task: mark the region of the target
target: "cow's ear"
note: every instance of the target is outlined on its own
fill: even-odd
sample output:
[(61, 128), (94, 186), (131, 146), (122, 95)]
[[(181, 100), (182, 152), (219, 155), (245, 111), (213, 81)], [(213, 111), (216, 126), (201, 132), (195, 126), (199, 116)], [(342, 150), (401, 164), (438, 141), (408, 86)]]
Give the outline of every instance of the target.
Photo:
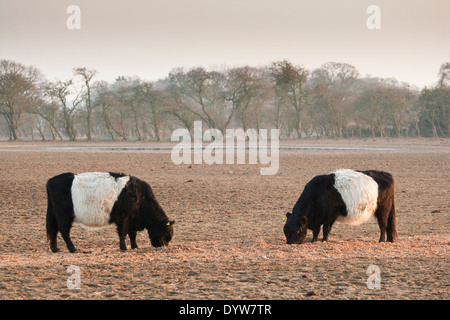
[(291, 215), (290, 211), (289, 213), (288, 211), (285, 216), (286, 221)]
[(166, 224), (166, 226), (174, 225), (175, 224), (175, 220), (170, 220), (172, 221), (168, 221)]

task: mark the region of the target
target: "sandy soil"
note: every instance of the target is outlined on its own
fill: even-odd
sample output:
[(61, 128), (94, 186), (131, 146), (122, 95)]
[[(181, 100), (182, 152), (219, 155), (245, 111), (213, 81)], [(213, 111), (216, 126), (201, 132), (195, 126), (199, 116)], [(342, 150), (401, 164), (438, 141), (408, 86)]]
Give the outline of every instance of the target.
[[(118, 146), (110, 143), (0, 143), (0, 299), (450, 299), (449, 259), (450, 237), (450, 139), (367, 139), (365, 140), (281, 141), (280, 145), (321, 147), (280, 151), (280, 170), (276, 176), (260, 176), (259, 165), (173, 165), (169, 151), (135, 150), (60, 150), (60, 146)], [(159, 201), (171, 219), (176, 219), (174, 239), (167, 248), (152, 248), (145, 232), (138, 233), (138, 249), (120, 252), (114, 227), (91, 232), (75, 225), (72, 230), (72, 240), (81, 253), (70, 254), (59, 235), (60, 252), (56, 254), (50, 252), (45, 233), (46, 196), (45, 183), (51, 176), (68, 171), (77, 173), (89, 171), (118, 171), (137, 176), (151, 185)], [(345, 167), (355, 169), (376, 169), (390, 171), (396, 180), (396, 201), (399, 242), (378, 244), (379, 230), (375, 220), (360, 226), (334, 225), (328, 242), (309, 243), (312, 236), (310, 231), (303, 245), (286, 245), (283, 232), (284, 214), (292, 209), (304, 186), (313, 176)], [(74, 264), (80, 268), (81, 289), (73, 290), (67, 288), (67, 267)], [(381, 288), (369, 289), (367, 269), (372, 265), (380, 267)], [(148, 143), (120, 143), (124, 146), (141, 146), (152, 145)], [(375, 150), (358, 150), (347, 147), (371, 147)], [(323, 149), (337, 146), (345, 148), (339, 150)]]

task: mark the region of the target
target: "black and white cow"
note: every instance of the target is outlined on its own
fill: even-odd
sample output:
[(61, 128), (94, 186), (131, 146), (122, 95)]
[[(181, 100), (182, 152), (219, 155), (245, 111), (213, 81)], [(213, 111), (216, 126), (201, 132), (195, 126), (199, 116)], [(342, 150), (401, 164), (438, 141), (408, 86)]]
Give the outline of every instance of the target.
[(287, 220), (284, 227), (287, 244), (299, 244), (304, 240), (308, 228), (314, 232), (312, 242), (316, 241), (322, 225), (323, 225), (323, 241), (327, 241), (331, 228), (335, 221), (355, 225), (363, 223), (375, 215), (380, 228), (380, 242), (385, 242), (387, 232), (387, 241), (394, 242), (397, 238), (394, 196), (394, 181), (390, 173), (373, 170), (359, 172), (347, 169), (342, 169), (330, 174), (316, 176), (307, 183), (292, 211), (286, 215)]
[(117, 173), (106, 173), (92, 172), (79, 174), (65, 173), (54, 177), (48, 180), (47, 185), (48, 206), (46, 221), (47, 236), (50, 241), (51, 250), (57, 253), (57, 233), (60, 232), (70, 252), (77, 252), (70, 238), (70, 232), (73, 222), (79, 223), (89, 228), (97, 228), (116, 224), (119, 237), (121, 250), (126, 250), (125, 237), (129, 235), (132, 249), (137, 248), (136, 239), (136, 232), (147, 228), (151, 244), (155, 247), (166, 246), (172, 238), (174, 221), (169, 220), (161, 206), (157, 202), (150, 186), (145, 182), (135, 177)]

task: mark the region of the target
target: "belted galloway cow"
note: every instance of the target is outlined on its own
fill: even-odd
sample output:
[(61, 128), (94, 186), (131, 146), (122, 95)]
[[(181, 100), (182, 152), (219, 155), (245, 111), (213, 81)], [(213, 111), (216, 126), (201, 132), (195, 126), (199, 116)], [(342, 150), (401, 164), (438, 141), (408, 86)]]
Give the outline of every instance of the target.
[(150, 186), (145, 182), (135, 177), (119, 173), (88, 172), (79, 174), (64, 173), (49, 179), (46, 186), (48, 201), (46, 224), (47, 236), (50, 241), (50, 247), (53, 252), (58, 252), (57, 235), (59, 231), (70, 252), (77, 252), (70, 238), (70, 232), (73, 222), (78, 223), (93, 229), (115, 224), (119, 237), (119, 245), (121, 250), (127, 250), (125, 239), (128, 234), (132, 249), (137, 248), (136, 239), (137, 231), (147, 229), (151, 244), (155, 247), (168, 245), (173, 235), (173, 226), (175, 221), (169, 219), (164, 211), (157, 201)]
[(327, 241), (332, 227), (335, 221), (347, 224), (356, 225), (366, 222), (373, 216), (377, 219), (380, 230), (379, 242), (387, 241), (394, 242), (397, 238), (395, 205), (394, 200), (394, 181), (392, 175), (386, 172), (371, 170), (361, 172), (347, 169), (342, 169), (329, 174), (316, 176), (307, 183), (302, 193), (293, 208), (292, 213), (287, 213), (284, 228), (287, 244), (300, 244), (304, 239), (309, 228), (313, 233), (312, 242), (316, 241), (321, 228), (323, 232), (323, 241)]

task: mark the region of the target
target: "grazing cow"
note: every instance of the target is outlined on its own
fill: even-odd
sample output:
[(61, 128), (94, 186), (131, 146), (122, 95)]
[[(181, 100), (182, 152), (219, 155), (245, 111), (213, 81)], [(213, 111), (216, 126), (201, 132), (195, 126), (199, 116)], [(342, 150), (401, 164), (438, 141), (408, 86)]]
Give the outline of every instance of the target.
[(394, 242), (397, 238), (394, 196), (394, 181), (390, 173), (373, 170), (359, 172), (346, 169), (342, 169), (330, 174), (316, 176), (307, 183), (292, 211), (286, 215), (287, 220), (284, 227), (287, 244), (299, 244), (304, 240), (308, 228), (314, 232), (312, 242), (316, 241), (322, 225), (323, 225), (323, 241), (327, 241), (332, 226), (335, 221), (355, 225), (363, 223), (373, 216), (377, 218), (380, 229), (380, 237), (379, 242), (384, 242), (387, 233), (387, 241)]
[(136, 239), (136, 232), (146, 228), (152, 245), (158, 247), (167, 245), (173, 236), (173, 227), (174, 221), (170, 221), (162, 208), (157, 202), (150, 186), (145, 182), (135, 177), (117, 173), (105, 173), (94, 172), (81, 174), (65, 173), (54, 177), (48, 180), (46, 188), (47, 188), (48, 205), (46, 221), (47, 236), (50, 241), (51, 250), (57, 253), (57, 233), (60, 232), (70, 252), (77, 252), (70, 238), (70, 232), (73, 222), (79, 223), (89, 228), (97, 228), (107, 226), (115, 223), (119, 237), (121, 250), (126, 250), (125, 237), (129, 235), (132, 249), (137, 248)]

